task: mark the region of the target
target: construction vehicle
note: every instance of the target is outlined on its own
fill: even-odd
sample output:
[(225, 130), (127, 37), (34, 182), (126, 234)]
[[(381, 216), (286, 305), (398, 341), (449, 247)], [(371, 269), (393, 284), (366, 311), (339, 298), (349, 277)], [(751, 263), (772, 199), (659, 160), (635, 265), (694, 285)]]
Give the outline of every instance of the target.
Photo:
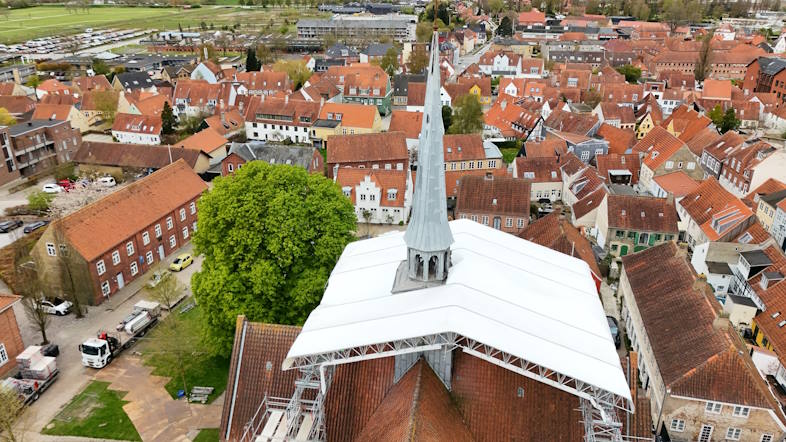
[(57, 379), (59, 373), (55, 357), (49, 355), (57, 353), (56, 349), (52, 352), (50, 347), (30, 346), (16, 357), (19, 370), (13, 377), (6, 378), (0, 384), (0, 388), (15, 391), (23, 404), (28, 405), (38, 399), (42, 393), (50, 387)]
[(82, 362), (85, 367), (100, 368), (105, 367), (122, 352), (130, 347), (158, 323), (161, 308), (159, 302), (141, 301), (134, 305), (133, 311), (121, 322), (116, 333), (112, 333), (102, 330), (98, 332), (96, 337), (87, 339), (79, 346)]

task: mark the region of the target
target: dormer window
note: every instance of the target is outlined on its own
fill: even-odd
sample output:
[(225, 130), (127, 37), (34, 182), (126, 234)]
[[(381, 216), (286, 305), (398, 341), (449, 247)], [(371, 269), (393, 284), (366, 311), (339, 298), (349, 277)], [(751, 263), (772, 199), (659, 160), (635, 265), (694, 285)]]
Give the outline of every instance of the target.
[(343, 193), (346, 197), (350, 197), (351, 195), (351, 187), (349, 186), (345, 186), (341, 188)]
[(397, 189), (389, 189), (387, 192), (387, 199), (390, 200), (396, 200), (397, 198)]

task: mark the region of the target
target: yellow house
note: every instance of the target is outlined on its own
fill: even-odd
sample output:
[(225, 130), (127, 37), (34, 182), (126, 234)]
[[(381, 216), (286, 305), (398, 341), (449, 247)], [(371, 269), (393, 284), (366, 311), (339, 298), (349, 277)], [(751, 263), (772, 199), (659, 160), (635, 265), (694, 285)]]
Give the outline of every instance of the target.
[(32, 116), (33, 120), (65, 120), (69, 121), (72, 127), (79, 129), (82, 134), (90, 129), (90, 123), (87, 118), (74, 106), (70, 104), (38, 104)]
[(786, 190), (781, 190), (783, 191), (774, 192), (767, 195), (761, 195), (758, 199), (758, 204), (756, 208), (756, 216), (765, 230), (770, 231), (773, 223), (778, 204), (782, 201), (786, 199)]
[(315, 146), (326, 149), (329, 136), (336, 135), (377, 133), (382, 132), (382, 121), (377, 106), (345, 103), (325, 103), (321, 108), (318, 119), (311, 128), (311, 137)]
[(636, 136), (639, 140), (644, 138), (652, 129), (655, 125), (651, 113), (647, 113), (642, 119), (639, 124), (636, 130)]
[(492, 101), (491, 84), (491, 77), (473, 78), (458, 77), (458, 83), (446, 83), (443, 87), (444, 91), (449, 95), (452, 105), (455, 100), (462, 96), (467, 94), (474, 95), (483, 106), (491, 106)]

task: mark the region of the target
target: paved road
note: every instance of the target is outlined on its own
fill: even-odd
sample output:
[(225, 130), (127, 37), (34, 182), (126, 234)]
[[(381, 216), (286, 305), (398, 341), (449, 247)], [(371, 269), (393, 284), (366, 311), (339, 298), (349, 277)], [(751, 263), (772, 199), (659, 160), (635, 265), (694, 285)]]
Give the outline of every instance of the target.
[(600, 288), (601, 298), (604, 309), (606, 315), (614, 317), (619, 322), (622, 343), (617, 353), (622, 357), (627, 355), (627, 351), (625, 347), (625, 336), (624, 325), (620, 318), (621, 318), (620, 311), (618, 304), (618, 299), (615, 292), (612, 289), (605, 281), (603, 281)]
[[(101, 329), (114, 330), (115, 326), (128, 314), (135, 302), (146, 297), (146, 293), (142, 289), (149, 279), (149, 275), (144, 275), (129, 284), (99, 306), (89, 307), (87, 315), (81, 319), (77, 319), (73, 314), (63, 317), (53, 317), (48, 330), (49, 340), (59, 345), (60, 355), (57, 361), (61, 376), (42, 397), (28, 408), (20, 419), (20, 423), (25, 430), (25, 441), (52, 440), (48, 437), (43, 437), (38, 434), (41, 430), (71, 398), (85, 387), (99, 371), (81, 366), (81, 358), (77, 348), (82, 341), (94, 335)], [(18, 302), (15, 309), (25, 345), (34, 345), (40, 343), (40, 336), (26, 318)], [(183, 271), (175, 274), (190, 294), (190, 279), (192, 274), (200, 269), (203, 257), (196, 257), (195, 263)], [(192, 246), (188, 244), (166, 259), (166, 263), (171, 262), (177, 254), (191, 250)]]
[(459, 57), (459, 61), (454, 68), (457, 75), (464, 71), (467, 67), (474, 63), (477, 63), (482, 55), (483, 55), (489, 50), (491, 46), (491, 42), (488, 42), (472, 53)]

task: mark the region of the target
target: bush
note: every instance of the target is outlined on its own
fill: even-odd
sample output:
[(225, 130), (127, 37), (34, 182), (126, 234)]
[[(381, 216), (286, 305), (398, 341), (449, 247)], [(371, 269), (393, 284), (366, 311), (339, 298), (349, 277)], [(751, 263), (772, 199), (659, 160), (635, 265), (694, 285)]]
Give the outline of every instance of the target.
[(54, 176), (57, 181), (67, 179), (71, 180), (75, 180), (78, 178), (75, 172), (75, 165), (72, 161), (67, 163), (57, 165), (54, 170)]
[(42, 191), (38, 191), (33, 193), (28, 196), (28, 206), (31, 210), (36, 211), (43, 212), (48, 210), (50, 203), (54, 197), (52, 194), (47, 194)]

